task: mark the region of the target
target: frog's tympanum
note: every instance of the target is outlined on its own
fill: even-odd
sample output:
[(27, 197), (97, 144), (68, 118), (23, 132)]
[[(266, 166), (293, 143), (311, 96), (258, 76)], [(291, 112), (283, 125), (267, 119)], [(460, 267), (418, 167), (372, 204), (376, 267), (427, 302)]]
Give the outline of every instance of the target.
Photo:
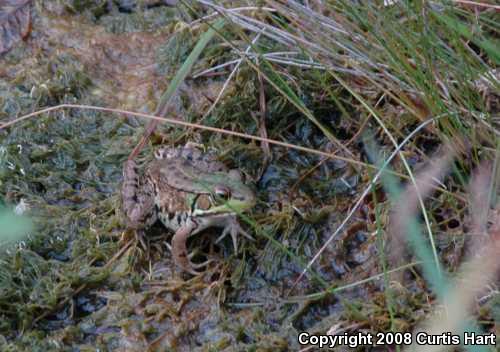
[(123, 208), (128, 226), (134, 229), (144, 229), (150, 226), (158, 219), (168, 228), (175, 232), (171, 245), (174, 262), (183, 269), (193, 274), (197, 274), (194, 264), (189, 260), (186, 242), (188, 237), (210, 227), (223, 227), (222, 235), (216, 240), (219, 241), (230, 233), (236, 252), (238, 233), (252, 239), (240, 226), (237, 220), (237, 214), (249, 209), (255, 205), (255, 195), (251, 188), (243, 183), (240, 173), (236, 170), (228, 170), (223, 163), (217, 161), (212, 153), (206, 153), (189, 144), (183, 147), (159, 149), (155, 154), (156, 159), (147, 166), (144, 176), (139, 176), (136, 163), (131, 159), (126, 162), (124, 168), (124, 181), (122, 187)]

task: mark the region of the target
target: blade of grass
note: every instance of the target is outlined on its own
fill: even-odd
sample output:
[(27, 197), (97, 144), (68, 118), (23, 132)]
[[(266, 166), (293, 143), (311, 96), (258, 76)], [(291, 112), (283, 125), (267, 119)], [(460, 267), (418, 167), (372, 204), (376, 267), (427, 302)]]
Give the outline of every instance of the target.
[[(216, 32), (221, 30), (225, 23), (224, 19), (220, 18), (212, 25), (210, 25), (209, 29), (200, 36), (200, 38), (195, 46), (170, 83), (167, 89), (160, 99), (156, 111), (154, 115), (159, 116), (165, 116), (169, 111), (172, 98), (180, 85), (182, 84), (203, 51), (215, 34)], [(128, 159), (133, 159), (140, 151), (145, 144), (150, 135), (153, 133), (159, 121), (153, 120), (147, 126), (141, 140), (131, 153)]]
[(475, 44), (486, 52), (491, 60), (495, 62), (496, 64), (500, 64), (500, 50), (497, 48), (500, 48), (500, 42), (493, 40), (495, 39), (489, 40), (486, 38), (479, 39), (468, 27), (452, 17), (442, 13), (437, 14), (432, 12), (433, 16), (452, 30), (456, 32), (468, 40), (470, 40)]

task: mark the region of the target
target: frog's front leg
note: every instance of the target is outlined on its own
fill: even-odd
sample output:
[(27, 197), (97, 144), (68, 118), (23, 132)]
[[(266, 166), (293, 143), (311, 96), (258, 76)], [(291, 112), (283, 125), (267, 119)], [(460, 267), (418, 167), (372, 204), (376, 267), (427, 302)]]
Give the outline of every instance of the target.
[(138, 229), (147, 227), (153, 224), (156, 220), (157, 215), (155, 210), (153, 192), (147, 188), (143, 189), (140, 189), (140, 184), (135, 161), (131, 160), (127, 160), (124, 164), (123, 171), (123, 182), (121, 191), (123, 208), (125, 215), (127, 226), (134, 229)]

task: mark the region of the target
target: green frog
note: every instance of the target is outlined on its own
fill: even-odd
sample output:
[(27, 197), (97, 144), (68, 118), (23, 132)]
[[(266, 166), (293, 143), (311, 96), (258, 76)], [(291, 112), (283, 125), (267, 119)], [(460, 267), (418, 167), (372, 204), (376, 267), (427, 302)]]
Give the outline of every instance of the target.
[(231, 235), (235, 251), (237, 251), (237, 237), (240, 234), (250, 239), (253, 238), (240, 227), (236, 215), (255, 206), (255, 195), (252, 189), (244, 183), (238, 170), (230, 170), (222, 163), (216, 160), (214, 152), (203, 152), (199, 147), (189, 143), (185, 146), (159, 149), (155, 154), (155, 160), (148, 165), (143, 177), (139, 176), (136, 163), (132, 160), (126, 161), (123, 171), (122, 199), (127, 225), (134, 229), (146, 229), (158, 220), (175, 233), (172, 239), (171, 248), (175, 264), (184, 270), (194, 275), (200, 274), (194, 269), (198, 267), (189, 260), (186, 242), (188, 238), (210, 227), (223, 227), (222, 235), (215, 241), (218, 242), (228, 234)]

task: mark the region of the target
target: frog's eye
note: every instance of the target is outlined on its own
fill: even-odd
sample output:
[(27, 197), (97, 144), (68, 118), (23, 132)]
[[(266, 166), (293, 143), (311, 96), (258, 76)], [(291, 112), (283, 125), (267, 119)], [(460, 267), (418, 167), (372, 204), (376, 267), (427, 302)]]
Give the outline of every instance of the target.
[(229, 200), (231, 194), (230, 193), (230, 189), (224, 186), (217, 185), (214, 191), (216, 198), (226, 201)]

